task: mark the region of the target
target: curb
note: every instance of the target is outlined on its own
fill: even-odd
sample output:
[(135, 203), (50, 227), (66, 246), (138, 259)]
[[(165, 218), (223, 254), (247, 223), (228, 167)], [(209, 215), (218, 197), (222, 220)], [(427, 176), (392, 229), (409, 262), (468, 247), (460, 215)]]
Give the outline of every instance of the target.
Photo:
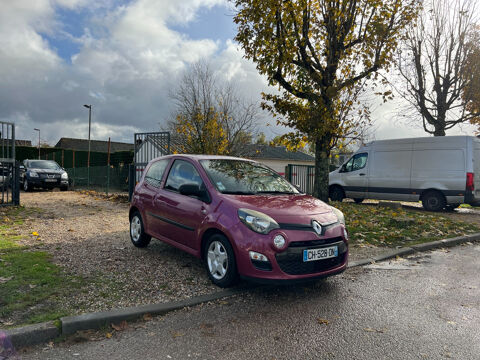
[[(62, 335), (70, 335), (81, 330), (96, 329), (126, 320), (132, 320), (140, 318), (145, 314), (158, 315), (162, 315), (172, 311), (224, 298), (243, 293), (248, 290), (248, 286), (239, 288), (223, 290), (218, 292), (175, 302), (137, 306), (103, 312), (85, 314), (77, 316), (71, 316), (60, 318), (61, 327), (59, 328), (52, 322), (47, 322), (6, 330), (6, 335), (11, 339), (13, 346), (17, 349), (42, 343), (52, 340)], [(438, 248), (451, 247), (465, 243), (480, 241), (480, 233), (435, 241), (389, 251), (381, 255), (350, 262), (347, 268), (353, 268), (402, 256), (410, 255), (419, 252), (423, 252)]]

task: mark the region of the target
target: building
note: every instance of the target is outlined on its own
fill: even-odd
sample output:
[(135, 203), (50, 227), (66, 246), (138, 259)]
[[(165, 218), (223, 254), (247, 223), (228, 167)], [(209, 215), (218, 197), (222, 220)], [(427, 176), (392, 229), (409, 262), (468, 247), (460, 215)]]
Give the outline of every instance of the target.
[(285, 170), (288, 165), (308, 165), (313, 166), (315, 162), (315, 158), (312, 156), (300, 151), (287, 151), (286, 146), (274, 146), (254, 144), (248, 146), (243, 157), (257, 161), (266, 165), (276, 171), (281, 175), (285, 175)]
[[(88, 151), (88, 139), (65, 138), (63, 136), (54, 147), (58, 148), (79, 151)], [(110, 141), (110, 152), (113, 153), (121, 151), (134, 151), (134, 144), (119, 142)], [(90, 142), (90, 148), (91, 152), (101, 152), (108, 153), (108, 141), (92, 140)]]

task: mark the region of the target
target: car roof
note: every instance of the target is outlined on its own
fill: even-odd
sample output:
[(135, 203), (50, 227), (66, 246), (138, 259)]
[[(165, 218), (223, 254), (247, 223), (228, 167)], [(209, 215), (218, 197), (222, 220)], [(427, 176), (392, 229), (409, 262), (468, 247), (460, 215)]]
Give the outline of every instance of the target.
[(243, 161), (256, 162), (253, 160), (247, 159), (245, 158), (237, 157), (222, 155), (213, 155), (193, 154), (170, 154), (172, 155), (168, 155), (157, 158), (157, 159), (164, 158), (170, 158), (174, 157), (179, 158), (183, 158), (195, 160), (197, 161), (202, 160), (236, 160)]

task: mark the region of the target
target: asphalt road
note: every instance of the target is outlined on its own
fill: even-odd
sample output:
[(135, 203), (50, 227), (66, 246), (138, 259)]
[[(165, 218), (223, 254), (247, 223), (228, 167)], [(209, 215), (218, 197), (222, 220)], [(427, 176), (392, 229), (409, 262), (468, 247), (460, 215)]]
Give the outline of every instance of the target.
[(265, 359), (451, 359), (480, 359), (480, 245), (467, 245), (456, 248), (436, 251), (418, 256), (350, 270), (340, 276), (308, 285), (254, 289), (244, 295), (175, 312), (153, 320), (130, 325), (127, 330), (115, 332), (112, 338), (79, 343), (68, 342), (51, 347), (38, 347), (22, 355), (22, 359)]

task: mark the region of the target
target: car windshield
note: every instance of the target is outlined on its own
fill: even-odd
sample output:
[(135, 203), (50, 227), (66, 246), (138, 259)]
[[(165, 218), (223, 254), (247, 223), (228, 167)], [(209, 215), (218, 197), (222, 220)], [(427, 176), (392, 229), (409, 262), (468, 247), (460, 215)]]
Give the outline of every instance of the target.
[(220, 192), (226, 194), (257, 194), (261, 193), (270, 194), (299, 194), (298, 190), (281, 176), (272, 170), (260, 164), (248, 161), (224, 159), (216, 159), (214, 160), (201, 160), (200, 162), (207, 173), (211, 181)]
[(39, 169), (58, 170), (62, 169), (61, 168), (56, 162), (52, 161), (42, 161), (38, 160), (40, 161), (30, 161), (29, 164), (28, 168)]

